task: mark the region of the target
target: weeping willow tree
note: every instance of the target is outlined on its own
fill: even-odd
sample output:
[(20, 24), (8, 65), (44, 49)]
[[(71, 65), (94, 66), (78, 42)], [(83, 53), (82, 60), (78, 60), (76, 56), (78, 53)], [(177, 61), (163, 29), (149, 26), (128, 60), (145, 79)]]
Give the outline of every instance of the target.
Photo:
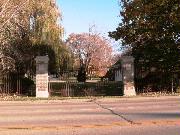
[(61, 17), (61, 13), (57, 5), (55, 0), (0, 0), (0, 16), (1, 14), (0, 23), (0, 72), (7, 72), (11, 71), (18, 70), (24, 73), (31, 72), (33, 75), (34, 62), (33, 60), (36, 55), (47, 55), (52, 56), (50, 62), (50, 70), (53, 72), (57, 70), (61, 63), (57, 63), (65, 57), (64, 55), (70, 54), (67, 49), (63, 44), (62, 40), (63, 32), (63, 28), (60, 23), (62, 18)]
[(50, 59), (50, 63), (49, 66), (50, 72), (55, 72), (56, 70), (56, 66), (57, 62), (56, 57), (58, 55), (57, 53), (57, 49), (61, 46), (63, 30), (62, 26), (60, 25), (61, 15), (61, 14), (57, 6), (55, 1), (51, 0), (35, 0), (30, 2), (31, 6), (29, 17), (30, 16), (29, 20), (30, 22), (30, 33), (31, 33), (30, 37), (30, 41), (32, 42), (34, 50), (36, 50), (32, 52), (34, 53), (33, 56), (40, 55), (49, 55)]

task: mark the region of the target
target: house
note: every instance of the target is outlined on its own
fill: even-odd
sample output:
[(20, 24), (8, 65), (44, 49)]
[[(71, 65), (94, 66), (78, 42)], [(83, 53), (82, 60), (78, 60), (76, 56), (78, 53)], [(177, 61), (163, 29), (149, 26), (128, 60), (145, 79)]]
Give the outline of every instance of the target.
[(106, 79), (107, 77), (109, 81), (122, 81), (123, 80), (122, 73), (122, 67), (121, 60), (120, 58), (117, 62), (110, 67), (105, 76)]

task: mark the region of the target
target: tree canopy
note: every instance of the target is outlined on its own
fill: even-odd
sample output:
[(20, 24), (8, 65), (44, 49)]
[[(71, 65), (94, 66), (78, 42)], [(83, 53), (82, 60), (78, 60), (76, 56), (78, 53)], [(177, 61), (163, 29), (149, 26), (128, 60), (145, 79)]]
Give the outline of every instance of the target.
[[(27, 72), (27, 70), (33, 69), (29, 65), (33, 60), (36, 55), (40, 55), (37, 53), (41, 53), (41, 55), (45, 55), (50, 52), (52, 57), (52, 50), (54, 54), (54, 58), (52, 58), (51, 63), (52, 70), (57, 70), (58, 66), (60, 66), (59, 59), (63, 59), (63, 55), (69, 54), (67, 53), (59, 54), (60, 50), (64, 50), (68, 51), (66, 47), (63, 45), (62, 38), (63, 32), (63, 28), (60, 23), (61, 19), (61, 13), (57, 5), (55, 0), (0, 0), (0, 16), (1, 14), (0, 23), (0, 72), (6, 72), (14, 70), (18, 68), (23, 68), (23, 72)], [(43, 49), (39, 48), (43, 46)], [(38, 47), (40, 50), (37, 51)]]
[(71, 46), (70, 47), (70, 48), (74, 54), (75, 58), (75, 64), (76, 64), (78, 68), (82, 69), (87, 74), (89, 71), (90, 70), (96, 71), (97, 75), (102, 76), (104, 75), (107, 69), (111, 64), (112, 49), (110, 44), (106, 39), (99, 35), (97, 34), (83, 33), (81, 34), (71, 34), (67, 40), (67, 45)]
[(110, 32), (109, 35), (113, 38), (122, 42), (122, 45), (127, 46), (132, 49), (132, 54), (135, 58), (136, 62), (141, 61), (148, 62), (148, 66), (156, 67), (158, 69), (168, 71), (173, 71), (177, 68), (179, 68), (180, 52), (179, 44), (180, 34), (180, 0), (121, 0), (120, 4), (122, 8), (120, 14), (122, 17), (122, 21), (119, 25), (116, 31)]

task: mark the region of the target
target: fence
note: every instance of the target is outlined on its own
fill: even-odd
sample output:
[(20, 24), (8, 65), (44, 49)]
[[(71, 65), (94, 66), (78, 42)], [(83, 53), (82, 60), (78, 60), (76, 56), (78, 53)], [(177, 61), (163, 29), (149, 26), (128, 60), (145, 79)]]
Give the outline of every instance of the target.
[[(123, 94), (123, 82), (107, 81), (92, 81), (81, 83), (81, 82), (65, 80), (63, 81), (49, 81), (49, 90), (50, 96), (74, 97), (89, 96), (122, 96)], [(135, 78), (135, 84), (136, 92), (137, 94), (157, 92), (163, 93), (167, 93), (176, 92), (176, 83), (175, 79), (172, 83), (172, 79), (168, 76), (160, 76), (159, 74), (159, 77), (151, 76), (153, 77), (139, 78)], [(35, 96), (35, 86), (33, 81), (26, 78), (18, 74), (9, 74), (4, 76), (0, 82), (0, 95), (5, 94), (17, 94), (22, 95)]]
[(176, 92), (176, 86), (178, 85), (177, 80), (176, 78), (172, 78), (172, 75), (166, 74), (162, 74), (158, 73), (160, 74), (150, 74), (143, 78), (144, 77), (139, 78), (135, 78), (135, 83), (136, 91), (138, 94), (145, 93), (150, 93), (154, 92), (163, 93), (169, 93)]
[[(67, 97), (86, 96), (119, 96), (123, 95), (123, 82), (107, 81), (93, 80), (82, 83), (83, 82), (77, 82), (75, 77), (70, 76), (66, 76), (65, 78), (64, 76), (64, 80), (58, 81), (57, 80), (55, 81), (50, 80), (49, 83), (49, 92), (51, 96), (62, 96)], [(34, 82), (30, 79), (27, 78), (20, 74), (16, 73), (9, 73), (11, 74), (4, 75), (0, 80), (0, 95), (8, 94), (25, 95), (31, 96), (35, 96), (35, 87)]]
[(21, 76), (18, 74), (6, 74), (8, 75), (3, 75), (5, 76), (1, 77), (0, 88), (0, 93), (3, 94), (10, 94), (14, 93), (18, 94), (22, 94), (23, 89), (23, 85), (22, 81), (23, 81)]
[[(23, 75), (16, 73), (11, 73), (3, 76), (1, 76), (0, 81), (0, 93), (1, 95), (8, 94), (24, 95), (34, 95), (35, 87), (34, 89), (34, 84), (33, 80), (30, 79), (23, 76)], [(31, 89), (32, 87), (33, 85), (33, 89)], [(33, 91), (33, 94), (32, 93)]]
[(72, 82), (64, 81), (60, 81), (58, 82), (49, 82), (49, 91), (51, 96), (75, 97), (84, 96), (121, 96), (123, 95), (122, 82), (114, 82), (106, 81), (88, 82), (83, 82), (85, 83), (79, 82)]

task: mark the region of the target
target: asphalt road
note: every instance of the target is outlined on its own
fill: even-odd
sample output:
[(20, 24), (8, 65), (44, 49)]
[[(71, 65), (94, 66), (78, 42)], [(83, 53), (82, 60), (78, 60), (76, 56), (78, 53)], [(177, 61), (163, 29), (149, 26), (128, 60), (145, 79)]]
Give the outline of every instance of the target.
[(175, 96), (173, 97), (165, 97), (131, 98), (113, 98), (91, 99), (80, 99), (52, 101), (8, 101), (1, 101), (0, 104), (1, 111), (0, 112), (0, 135), (180, 135), (180, 97)]

